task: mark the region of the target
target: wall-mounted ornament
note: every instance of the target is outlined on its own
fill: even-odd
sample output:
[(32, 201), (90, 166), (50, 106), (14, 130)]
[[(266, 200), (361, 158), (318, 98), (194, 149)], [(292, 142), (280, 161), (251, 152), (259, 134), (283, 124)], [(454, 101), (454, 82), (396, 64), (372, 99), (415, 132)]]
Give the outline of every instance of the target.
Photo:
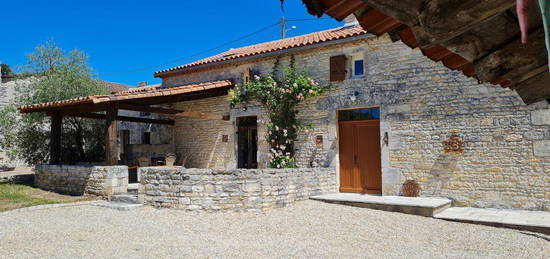
[(318, 135), (317, 137), (316, 135), (316, 145), (319, 146), (323, 144), (323, 137), (322, 135)]
[(448, 140), (444, 141), (443, 140), (444, 150), (447, 153), (463, 153), (464, 151), (464, 140), (459, 137), (458, 135), (454, 134), (450, 136)]
[(228, 141), (228, 135), (222, 135), (222, 142), (227, 143)]
[(421, 191), (421, 187), (418, 182), (417, 182), (414, 180), (407, 180), (402, 184), (401, 188), (400, 193), (402, 196), (411, 197), (417, 197), (419, 196)]

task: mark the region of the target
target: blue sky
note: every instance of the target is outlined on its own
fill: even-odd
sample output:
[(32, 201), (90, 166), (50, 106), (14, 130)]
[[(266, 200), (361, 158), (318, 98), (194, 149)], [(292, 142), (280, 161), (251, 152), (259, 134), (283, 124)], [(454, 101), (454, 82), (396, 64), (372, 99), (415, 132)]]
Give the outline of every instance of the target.
[[(276, 26), (243, 40), (214, 51), (186, 59), (182, 58), (217, 46), (278, 22), (283, 15), (279, 0), (187, 1), (121, 1), (117, 0), (105, 1), (50, 1), (0, 0), (2, 27), (0, 46), (0, 61), (14, 67), (25, 64), (25, 55), (33, 51), (35, 46), (52, 39), (65, 50), (79, 49), (89, 54), (91, 66), (101, 79), (135, 86), (140, 81), (156, 83), (161, 81), (152, 77), (154, 71), (186, 63), (233, 48), (273, 40), (280, 39), (280, 27)], [(288, 22), (287, 28), (293, 25), (298, 27), (287, 33), (288, 37), (341, 26), (343, 23), (330, 19), (317, 19), (312, 21)], [(308, 14), (300, 0), (285, 0), (285, 14), (286, 19), (311, 19), (315, 17)], [(179, 59), (179, 62), (150, 67)], [(126, 72), (146, 68), (135, 72)]]

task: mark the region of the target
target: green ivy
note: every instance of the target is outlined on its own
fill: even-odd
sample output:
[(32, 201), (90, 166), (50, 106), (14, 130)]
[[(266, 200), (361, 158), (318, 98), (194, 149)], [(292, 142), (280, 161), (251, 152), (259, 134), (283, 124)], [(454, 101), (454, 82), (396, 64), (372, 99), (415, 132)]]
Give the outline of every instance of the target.
[(293, 57), (289, 66), (285, 68), (281, 76), (278, 75), (279, 62), (277, 61), (275, 65), (274, 71), (270, 74), (260, 76), (255, 74), (249, 81), (243, 80), (243, 84), (236, 86), (229, 94), (231, 107), (235, 107), (235, 105), (245, 103), (251, 100), (256, 100), (260, 102), (266, 111), (270, 120), (267, 124), (268, 133), (266, 139), (270, 146), (270, 162), (269, 164), (271, 168), (291, 168), (296, 167), (294, 155), (294, 143), (297, 137), (297, 132), (307, 126), (301, 123), (296, 117), (297, 113), (296, 106), (301, 102), (307, 98), (320, 95), (331, 87), (328, 85), (320, 85), (312, 78), (308, 74), (305, 69), (298, 69)]

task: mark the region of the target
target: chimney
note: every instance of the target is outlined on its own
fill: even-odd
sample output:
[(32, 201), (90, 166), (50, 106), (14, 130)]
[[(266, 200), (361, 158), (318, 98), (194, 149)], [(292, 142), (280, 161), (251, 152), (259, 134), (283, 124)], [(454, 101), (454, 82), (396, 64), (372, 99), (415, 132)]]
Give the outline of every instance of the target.
[(344, 19), (345, 23), (344, 27), (349, 27), (354, 26), (359, 24), (359, 23), (356, 18), (354, 14), (353, 13), (351, 14)]
[(138, 87), (143, 87), (147, 86), (147, 82), (143, 81), (138, 83)]

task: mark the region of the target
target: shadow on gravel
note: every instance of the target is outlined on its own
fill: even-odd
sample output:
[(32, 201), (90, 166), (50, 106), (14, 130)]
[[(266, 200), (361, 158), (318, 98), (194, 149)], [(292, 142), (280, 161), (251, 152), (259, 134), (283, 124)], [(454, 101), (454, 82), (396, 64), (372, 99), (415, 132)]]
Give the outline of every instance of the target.
[(550, 237), (546, 235), (542, 234), (535, 233), (529, 232), (521, 231), (519, 232), (525, 235), (536, 237), (550, 242)]

